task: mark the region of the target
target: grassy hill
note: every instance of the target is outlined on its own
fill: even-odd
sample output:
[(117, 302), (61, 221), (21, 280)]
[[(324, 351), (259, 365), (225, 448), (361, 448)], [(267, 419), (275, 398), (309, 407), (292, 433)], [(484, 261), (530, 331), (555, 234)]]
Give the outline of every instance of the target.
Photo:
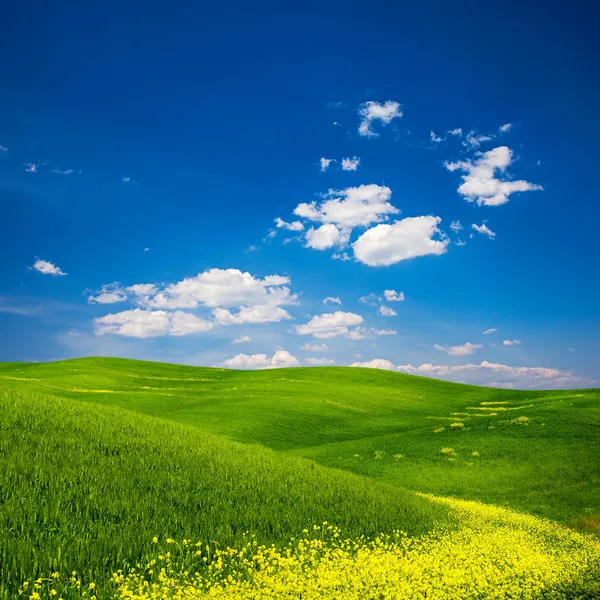
[(87, 580), (106, 581), (112, 571), (129, 568), (153, 555), (153, 536), (219, 541), (223, 545), (240, 546), (248, 530), (264, 543), (282, 543), (312, 524), (329, 521), (352, 539), (400, 529), (413, 536), (423, 534), (442, 524), (455, 529), (458, 518), (448, 505), (411, 491), (481, 500), (514, 508), (593, 531), (600, 519), (600, 391), (524, 392), (475, 387), (368, 369), (320, 368), (243, 372), (114, 359), (92, 358), (41, 364), (0, 364), (0, 596), (9, 597), (25, 579), (75, 569)]

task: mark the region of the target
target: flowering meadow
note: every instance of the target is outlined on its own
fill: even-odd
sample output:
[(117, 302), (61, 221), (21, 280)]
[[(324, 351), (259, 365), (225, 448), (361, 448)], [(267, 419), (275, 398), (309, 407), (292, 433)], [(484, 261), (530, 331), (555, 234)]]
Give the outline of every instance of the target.
[(227, 598), (451, 599), (474, 598), (600, 598), (600, 426), (599, 391), (523, 392), (472, 387), (364, 369), (320, 368), (247, 373), (110, 359), (84, 359), (51, 364), (0, 364), (0, 599), (125, 600)]

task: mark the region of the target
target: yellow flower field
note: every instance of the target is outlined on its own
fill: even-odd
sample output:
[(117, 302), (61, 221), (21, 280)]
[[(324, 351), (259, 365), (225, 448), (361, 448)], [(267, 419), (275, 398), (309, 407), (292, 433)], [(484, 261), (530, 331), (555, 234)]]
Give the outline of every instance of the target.
[(175, 543), (170, 539), (154, 559), (127, 577), (117, 572), (113, 577), (119, 600), (190, 600), (202, 598), (252, 600), (281, 598), (366, 600), (405, 599), (463, 600), (468, 598), (521, 599), (545, 598), (549, 599), (600, 598), (600, 541), (538, 518), (475, 502), (429, 497), (434, 501), (448, 505), (459, 515), (460, 526), (454, 530), (448, 529), (420, 538), (410, 538), (400, 532), (374, 539), (342, 539), (337, 528), (325, 523), (306, 532), (303, 538), (291, 541), (286, 549), (261, 546), (251, 539), (243, 549), (221, 548), (214, 544)]

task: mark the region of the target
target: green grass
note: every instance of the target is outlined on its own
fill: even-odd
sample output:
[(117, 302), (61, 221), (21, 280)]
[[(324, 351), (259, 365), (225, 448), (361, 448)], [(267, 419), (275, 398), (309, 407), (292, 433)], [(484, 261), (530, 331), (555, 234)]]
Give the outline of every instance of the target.
[(221, 544), (237, 545), (245, 531), (252, 531), (262, 541), (277, 542), (299, 534), (306, 525), (328, 520), (357, 536), (399, 528), (418, 534), (429, 530), (436, 520), (446, 520), (448, 512), (413, 494), (385, 484), (374, 484), (365, 478), (320, 466), (305, 459), (280, 455), (266, 448), (236, 443), (189, 426), (134, 414), (123, 410), (15, 390), (0, 391), (0, 597), (9, 597), (24, 580), (75, 570), (88, 581), (105, 581), (116, 569), (130, 567), (150, 555), (152, 536), (216, 540)]
[[(450, 519), (444, 509), (406, 490), (492, 502), (556, 520), (581, 529), (595, 530), (600, 522), (600, 390), (525, 392), (474, 387), (370, 369), (320, 368), (244, 372), (115, 359), (94, 358), (48, 363), (0, 363), (0, 490), (0, 589), (9, 590), (23, 578), (46, 573), (56, 567), (76, 569), (96, 578), (144, 556), (154, 534), (209, 539), (236, 545), (244, 530), (251, 530), (266, 542), (285, 540), (311, 524), (327, 520), (341, 526), (347, 536), (368, 535), (399, 528), (415, 534), (429, 530), (435, 521)], [(453, 447), (457, 457), (444, 457), (439, 449)], [(450, 430), (452, 422), (464, 422), (462, 430)], [(511, 423), (520, 416), (528, 417), (524, 423)]]

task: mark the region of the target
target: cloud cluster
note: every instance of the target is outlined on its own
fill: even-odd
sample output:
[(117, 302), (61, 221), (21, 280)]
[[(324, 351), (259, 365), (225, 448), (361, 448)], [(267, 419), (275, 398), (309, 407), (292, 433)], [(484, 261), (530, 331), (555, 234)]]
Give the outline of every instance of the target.
[(501, 146), (481, 154), (476, 160), (471, 160), (445, 163), (445, 167), (450, 171), (460, 170), (465, 173), (462, 177), (463, 181), (457, 192), (470, 202), (475, 202), (479, 205), (494, 206), (502, 205), (509, 201), (509, 197), (512, 193), (529, 191), (542, 190), (542, 186), (522, 180), (513, 181), (506, 174), (506, 169), (513, 161), (513, 152), (507, 146)]
[(380, 186), (373, 183), (356, 187), (351, 187), (341, 190), (331, 190), (325, 195), (327, 199), (320, 203), (315, 202), (299, 204), (293, 211), (296, 216), (315, 222), (335, 224), (341, 229), (350, 229), (361, 226), (366, 226), (386, 220), (391, 215), (401, 212), (390, 203), (391, 195), (391, 189), (386, 186)]
[(170, 312), (162, 310), (155, 311), (146, 309), (136, 308), (136, 309), (105, 315), (94, 320), (94, 331), (96, 335), (112, 334), (137, 338), (147, 338), (161, 336), (179, 336), (207, 331), (214, 327), (214, 323), (198, 317), (192, 314), (180, 311)]
[(416, 375), (478, 385), (522, 389), (545, 389), (568, 388), (592, 384), (596, 382), (575, 375), (571, 372), (558, 369), (538, 367), (516, 367), (484, 361), (479, 364), (469, 364), (453, 366), (443, 365), (423, 364), (419, 366), (407, 365), (394, 365), (391, 361), (384, 359), (375, 359), (367, 362), (355, 362), (350, 366), (391, 370)]
[(388, 100), (383, 103), (379, 103), (374, 101), (368, 101), (361, 105), (358, 112), (362, 119), (359, 126), (358, 131), (361, 136), (372, 137), (380, 135), (372, 130), (372, 126), (376, 121), (383, 125), (388, 125), (394, 119), (402, 117), (401, 105), (395, 101)]
[(338, 337), (343, 337), (353, 340), (361, 340), (378, 336), (395, 335), (397, 331), (384, 329), (378, 329), (370, 327), (362, 327), (363, 317), (354, 313), (339, 311), (332, 313), (327, 313), (313, 316), (307, 323), (293, 326), (295, 333), (299, 335), (310, 335), (317, 339), (326, 339)]
[[(138, 338), (195, 333), (211, 329), (214, 325), (227, 326), (245, 324), (271, 323), (291, 319), (291, 315), (281, 306), (298, 304), (297, 294), (292, 294), (288, 285), (291, 279), (277, 275), (270, 275), (262, 279), (236, 269), (209, 269), (192, 277), (161, 287), (154, 284), (139, 284), (123, 287), (116, 283), (103, 286), (98, 294), (88, 297), (89, 303), (106, 304), (129, 301), (139, 307), (134, 310), (128, 310), (95, 319), (94, 325), (97, 335), (108, 333)], [(201, 319), (192, 314), (175, 309), (212, 309), (212, 322)]]
[(223, 366), (234, 369), (267, 369), (291, 367), (299, 366), (299, 362), (296, 357), (284, 350), (278, 350), (270, 357), (266, 354), (259, 354), (249, 355), (242, 353), (224, 361)]

